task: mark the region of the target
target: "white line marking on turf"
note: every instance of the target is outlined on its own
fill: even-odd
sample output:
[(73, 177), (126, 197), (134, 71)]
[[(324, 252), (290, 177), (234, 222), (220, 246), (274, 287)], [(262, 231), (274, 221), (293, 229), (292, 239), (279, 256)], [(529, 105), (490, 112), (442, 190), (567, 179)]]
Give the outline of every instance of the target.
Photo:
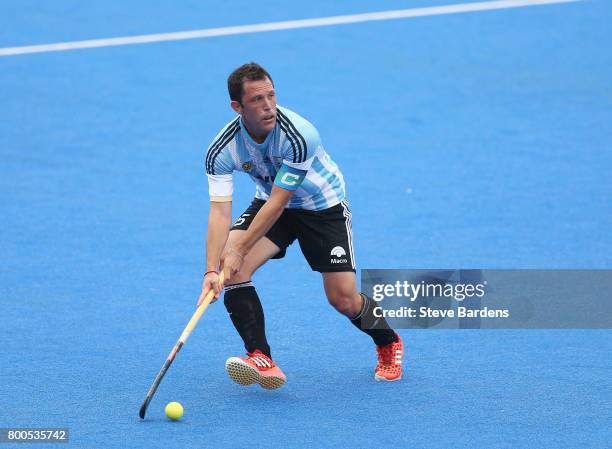
[(388, 20), (491, 10), (577, 2), (583, 0), (500, 0), (490, 1), (388, 11), (307, 19), (205, 29), (189, 31), (88, 40), (49, 44), (15, 47), (0, 48), (0, 56), (8, 56), (32, 53), (38, 53), (64, 51), (80, 49), (139, 44), (204, 38), (251, 33), (336, 25), (364, 22)]

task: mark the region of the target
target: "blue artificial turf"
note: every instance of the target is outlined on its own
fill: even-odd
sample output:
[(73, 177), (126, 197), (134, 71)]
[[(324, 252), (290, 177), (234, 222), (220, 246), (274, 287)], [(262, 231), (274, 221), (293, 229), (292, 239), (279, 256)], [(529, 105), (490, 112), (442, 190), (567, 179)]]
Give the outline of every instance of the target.
[[(235, 386), (224, 373), (224, 359), (243, 350), (222, 304), (212, 304), (166, 376), (143, 422), (136, 416), (147, 389), (195, 308), (202, 275), (208, 199), (202, 158), (209, 141), (232, 116), (224, 85), (228, 72), (245, 61), (256, 60), (268, 68), (275, 80), (280, 103), (303, 115), (318, 127), (326, 148), (345, 173), (352, 210), (357, 261), (360, 268), (612, 268), (612, 169), (612, 35), (610, 2), (592, 0), (578, 3), (153, 44), (0, 58), (0, 345), (0, 427), (70, 427), (72, 448), (311, 447), (598, 447), (609, 447), (612, 400), (611, 332), (601, 331), (402, 331), (407, 347), (406, 379), (397, 384), (377, 384), (371, 377), (376, 354), (370, 341), (327, 305), (318, 273), (312, 273), (295, 246), (284, 261), (273, 261), (254, 277), (267, 314), (268, 334), (275, 357), (290, 379), (283, 389), (272, 392)], [(262, 6), (246, 2), (128, 2), (24, 2), (11, 0), (0, 4), (0, 47), (183, 30), (442, 4), (420, 1), (269, 3)], [(252, 198), (253, 186), (243, 178), (236, 185), (234, 215), (238, 215)], [(185, 418), (173, 424), (165, 420), (163, 406), (174, 399), (185, 405)]]

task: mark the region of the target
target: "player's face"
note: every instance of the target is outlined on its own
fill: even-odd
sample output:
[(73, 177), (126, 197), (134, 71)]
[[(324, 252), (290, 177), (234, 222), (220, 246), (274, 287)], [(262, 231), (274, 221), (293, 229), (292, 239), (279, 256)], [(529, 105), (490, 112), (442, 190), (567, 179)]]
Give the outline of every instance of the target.
[(276, 98), (274, 88), (270, 80), (266, 78), (265, 80), (247, 81), (243, 82), (243, 94), (242, 101), (234, 109), (242, 115), (242, 119), (251, 135), (258, 140), (263, 141), (267, 135), (274, 127), (276, 123)]

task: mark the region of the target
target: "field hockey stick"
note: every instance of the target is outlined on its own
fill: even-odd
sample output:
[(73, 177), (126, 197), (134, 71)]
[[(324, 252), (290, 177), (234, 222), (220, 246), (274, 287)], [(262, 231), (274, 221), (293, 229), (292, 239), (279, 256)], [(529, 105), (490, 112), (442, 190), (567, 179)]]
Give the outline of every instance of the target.
[[(211, 289), (205, 297), (203, 302), (197, 308), (174, 347), (173, 347), (161, 369), (157, 375), (146, 396), (144, 401), (140, 408), (139, 415), (141, 419), (144, 419), (147, 408), (155, 393), (161, 381), (180, 350), (185, 343), (214, 296), (214, 289)], [(219, 283), (224, 283), (224, 273), (222, 270), (219, 275)]]

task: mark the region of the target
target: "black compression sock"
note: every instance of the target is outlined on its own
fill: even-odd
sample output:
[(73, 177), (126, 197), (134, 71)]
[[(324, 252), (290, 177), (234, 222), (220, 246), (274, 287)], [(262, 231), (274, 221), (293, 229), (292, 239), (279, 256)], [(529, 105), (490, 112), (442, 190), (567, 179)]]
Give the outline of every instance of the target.
[(373, 313), (376, 304), (373, 300), (362, 293), (363, 303), (361, 312), (356, 318), (350, 319), (351, 323), (368, 335), (373, 339), (376, 345), (380, 346), (389, 344), (397, 341), (396, 333), (390, 328), (384, 317), (376, 317)]
[(227, 310), (234, 325), (244, 342), (247, 352), (253, 352), (258, 349), (271, 358), (271, 352), (265, 334), (265, 323), (263, 309), (260, 301), (252, 282), (247, 282), (225, 286), (224, 303)]

